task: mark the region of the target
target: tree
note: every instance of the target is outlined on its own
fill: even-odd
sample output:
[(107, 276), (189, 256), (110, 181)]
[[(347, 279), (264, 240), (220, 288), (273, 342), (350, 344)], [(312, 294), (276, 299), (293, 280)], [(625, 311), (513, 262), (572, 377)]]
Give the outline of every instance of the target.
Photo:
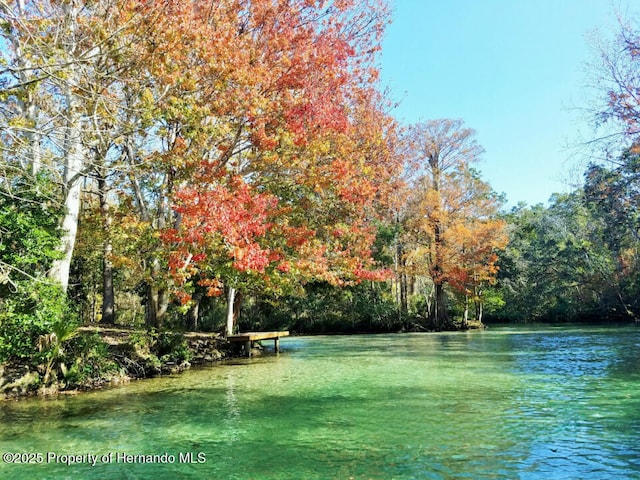
[(460, 184), (454, 188), (460, 192), (464, 192), (448, 202), (451, 210), (455, 212), (455, 217), (448, 228), (445, 236), (448, 247), (453, 247), (449, 262), (449, 283), (456, 292), (463, 297), (464, 308), (462, 326), (467, 328), (469, 306), (471, 302), (474, 307), (474, 319), (477, 323), (482, 324), (485, 288), (495, 283), (496, 276), (498, 272), (498, 253), (506, 247), (508, 240), (505, 221), (496, 216), (503, 203), (501, 198), (494, 193), (489, 184), (481, 180), (477, 172), (470, 168), (460, 179)]
[[(7, 48), (2, 50), (2, 63), (5, 67), (2, 74), (3, 127), (7, 138), (6, 148), (22, 171), (37, 172), (45, 168), (60, 185), (60, 202), (64, 207), (61, 222), (63, 234), (60, 250), (64, 253), (52, 266), (49, 276), (66, 291), (69, 283), (69, 272), (77, 235), (83, 185), (92, 178), (102, 183), (105, 228), (110, 229), (106, 199), (109, 188), (105, 180), (114, 170), (115, 149), (123, 134), (121, 98), (136, 60), (132, 33), (143, 34), (142, 14), (138, 2), (120, 2), (105, 0), (87, 4), (83, 2), (35, 1), (3, 2), (0, 6), (3, 24), (2, 34)], [(105, 236), (105, 284), (109, 284), (109, 244)]]
[(584, 197), (595, 224), (599, 226), (594, 242), (598, 242), (603, 250), (609, 253), (613, 267), (606, 279), (605, 283), (610, 294), (607, 310), (607, 314), (611, 316), (625, 315), (631, 318), (638, 317), (638, 296), (640, 285), (637, 279), (640, 272), (640, 157), (632, 148), (623, 154), (616, 167), (608, 168), (597, 165), (590, 165), (585, 175)]
[[(18, 1), (11, 5), (3, 2), (1, 9), (4, 26), (3, 33), (7, 47), (3, 54), (5, 104), (11, 107), (6, 112), (7, 135), (13, 140), (9, 145), (13, 153), (21, 155), (20, 164), (35, 173), (45, 166), (56, 172), (60, 181), (64, 208), (62, 227), (61, 257), (52, 264), (50, 277), (62, 285), (63, 290), (67, 289), (71, 259), (76, 238), (82, 180), (89, 159), (82, 133), (88, 126), (81, 94), (81, 78), (94, 64), (91, 51), (94, 45), (87, 37), (80, 20), (82, 6), (77, 2), (30, 2)], [(51, 162), (44, 163), (44, 158), (52, 158)]]
[(601, 140), (606, 140), (604, 147), (608, 147), (611, 141), (636, 142), (640, 133), (640, 34), (634, 28), (634, 24), (619, 17), (619, 32), (610, 42), (602, 41), (596, 46), (597, 59), (592, 72), (595, 88), (601, 96), (601, 102), (598, 109), (594, 110), (594, 118), (597, 125), (610, 124), (613, 128), (613, 133)]
[(554, 195), (548, 208), (538, 205), (530, 208), (518, 207), (506, 216), (509, 232), (509, 244), (500, 257), (500, 272), (498, 278), (498, 287), (502, 292), (505, 304), (500, 315), (509, 320), (567, 321), (590, 320), (625, 316), (620, 299), (620, 275), (616, 267), (616, 258), (604, 234), (608, 220), (594, 215), (594, 206), (582, 190), (570, 194)]
[[(148, 326), (161, 327), (169, 309), (171, 294), (214, 292), (218, 281), (232, 297), (235, 288), (272, 282), (285, 284), (287, 276), (323, 277), (336, 283), (378, 276), (369, 259), (376, 205), (382, 200), (394, 164), (386, 149), (394, 124), (383, 111), (384, 98), (376, 90), (377, 69), (373, 66), (388, 12), (379, 0), (333, 2), (238, 0), (180, 2), (103, 0), (89, 3), (39, 0), (0, 3), (6, 49), (2, 49), (1, 111), (4, 168), (34, 175), (45, 169), (60, 186), (61, 256), (52, 263), (49, 276), (67, 290), (83, 204), (100, 216), (100, 229), (93, 227), (102, 249), (102, 320), (113, 322), (115, 303), (114, 275), (124, 265), (131, 272), (128, 290), (142, 292)], [(211, 219), (197, 204), (210, 204), (216, 198), (220, 210), (230, 214), (240, 204), (249, 216), (233, 228)], [(79, 232), (84, 256), (96, 260), (86, 233)], [(206, 240), (190, 236), (186, 228), (200, 229), (207, 225)], [(77, 274), (82, 274), (80, 257), (76, 255)]]
[[(487, 186), (468, 166), (478, 160), (483, 151), (476, 141), (474, 131), (463, 126), (461, 120), (436, 120), (416, 124), (410, 127), (407, 138), (408, 158), (407, 166), (411, 192), (406, 223), (406, 231), (414, 246), (408, 256), (417, 272), (424, 266), (434, 285), (434, 297), (433, 308), (427, 314), (436, 329), (446, 329), (454, 327), (447, 311), (445, 286), (449, 284), (464, 289), (467, 282), (465, 278), (476, 261), (485, 266), (486, 280), (495, 273), (495, 260), (490, 251), (502, 244), (502, 226), (500, 222), (490, 223), (491, 216), (496, 214), (500, 203)], [(480, 232), (482, 226), (485, 233), (494, 232), (493, 236), (474, 235), (473, 230)], [(469, 261), (474, 255), (477, 260)]]
[[(394, 164), (387, 155), (384, 128), (390, 125), (380, 106), (380, 98), (373, 88), (375, 70), (369, 67), (383, 23), (380, 9), (344, 2), (325, 12), (306, 2), (281, 3), (255, 2), (245, 8), (241, 31), (229, 34), (238, 47), (229, 49), (228, 36), (221, 55), (252, 54), (252, 62), (231, 58), (239, 66), (228, 74), (235, 80), (224, 86), (229, 93), (214, 92), (216, 100), (208, 114), (183, 127), (185, 149), (180, 157), (192, 159), (186, 172), (189, 179), (175, 190), (173, 210), (180, 220), (163, 237), (171, 251), (169, 263), (176, 284), (187, 287), (181, 299), (191, 303), (198, 286), (205, 286), (210, 294), (221, 293), (223, 285), (228, 293), (229, 323), (227, 330), (231, 330), (236, 291), (267, 284), (274, 286), (293, 276), (302, 279), (322, 279), (336, 284), (379, 275), (369, 268), (374, 230), (371, 224), (375, 199), (379, 196)], [(210, 121), (212, 114), (217, 120), (209, 133), (218, 135), (205, 143), (189, 133), (207, 130), (196, 122)], [(219, 98), (234, 98), (235, 105), (220, 105)], [(196, 84), (214, 76), (207, 69)], [(217, 146), (214, 150), (203, 149), (207, 143)], [(209, 35), (204, 38), (216, 39), (221, 35)]]

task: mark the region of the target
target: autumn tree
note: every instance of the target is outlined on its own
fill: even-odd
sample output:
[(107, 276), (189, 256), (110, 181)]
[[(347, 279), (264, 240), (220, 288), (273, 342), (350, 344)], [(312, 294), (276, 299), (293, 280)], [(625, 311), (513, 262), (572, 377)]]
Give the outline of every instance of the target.
[(447, 311), (446, 285), (463, 292), (465, 296), (477, 296), (480, 283), (487, 281), (495, 274), (495, 259), (493, 249), (503, 244), (502, 224), (492, 219), (500, 205), (487, 184), (482, 181), (469, 166), (479, 159), (483, 151), (476, 141), (474, 131), (463, 126), (462, 121), (445, 119), (413, 124), (409, 129), (406, 143), (408, 151), (407, 171), (411, 194), (408, 204), (405, 222), (405, 237), (412, 248), (405, 254), (415, 273), (427, 273), (433, 283), (433, 302), (427, 313), (434, 327), (439, 330), (453, 328), (453, 322)]
[(447, 201), (449, 210), (455, 213), (445, 235), (446, 243), (454, 248), (447, 263), (450, 265), (449, 283), (455, 292), (462, 298), (463, 310), (462, 327), (466, 328), (468, 324), (470, 306), (473, 306), (473, 318), (477, 324), (482, 324), (485, 289), (495, 283), (498, 266), (498, 252), (503, 250), (507, 244), (506, 222), (496, 216), (502, 204), (502, 199), (494, 193), (489, 184), (481, 179), (475, 170), (469, 168), (452, 181), (458, 184), (453, 188), (460, 193)]
[(607, 160), (615, 163), (621, 159), (619, 152), (632, 145), (637, 145), (640, 131), (640, 32), (636, 26), (637, 22), (619, 15), (618, 20), (619, 29), (612, 39), (598, 38), (594, 46), (595, 57), (590, 66), (589, 77), (596, 99), (596, 104), (589, 110), (596, 127), (604, 127), (604, 132), (597, 131), (595, 139), (587, 142), (605, 153)]
[[(368, 271), (368, 247), (373, 239), (366, 214), (393, 163), (383, 158), (384, 136), (380, 122), (373, 124), (376, 111), (366, 102), (379, 97), (372, 88), (376, 72), (371, 65), (384, 21), (382, 10), (346, 1), (327, 10), (305, 2), (254, 2), (241, 6), (241, 29), (229, 32), (224, 43), (215, 47), (237, 68), (219, 73), (219, 57), (203, 71), (201, 80), (230, 77), (234, 80), (220, 86), (229, 92), (211, 91), (217, 102), (210, 103), (200, 122), (215, 120), (209, 127), (198, 127), (197, 132), (210, 130), (211, 140), (203, 144), (186, 132), (185, 147), (193, 160), (189, 184), (176, 189), (174, 210), (181, 221), (164, 237), (172, 250), (170, 265), (176, 281), (192, 289), (182, 300), (192, 302), (191, 292), (204, 285), (212, 295), (226, 289), (230, 310), (237, 290), (250, 284), (281, 281), (281, 277), (320, 278), (335, 284), (373, 274)], [(237, 2), (215, 10), (229, 16), (238, 15)], [(210, 40), (222, 35), (207, 35)], [(185, 132), (197, 131), (190, 126)], [(215, 148), (201, 149), (206, 144)]]
[[(1, 4), (4, 37), (2, 89), (5, 166), (34, 174), (46, 168), (60, 185), (62, 256), (53, 263), (50, 276), (67, 289), (83, 200), (101, 218), (99, 236), (102, 249), (102, 319), (113, 322), (115, 302), (113, 272), (119, 266), (135, 273), (137, 291), (142, 293), (148, 326), (161, 327), (172, 293), (215, 292), (218, 285), (230, 294), (241, 284), (265, 282), (263, 267), (272, 271), (275, 284), (280, 274), (322, 277), (336, 283), (375, 275), (368, 263), (375, 203), (384, 196), (385, 182), (393, 163), (385, 151), (392, 121), (383, 114), (375, 83), (378, 72), (373, 64), (387, 16), (382, 2), (336, 2), (223, 0), (219, 2), (105, 1), (92, 2), (22, 1)], [(219, 214), (245, 213), (233, 225), (216, 222), (201, 206), (214, 203)], [(187, 230), (207, 230), (203, 238), (187, 235)]]

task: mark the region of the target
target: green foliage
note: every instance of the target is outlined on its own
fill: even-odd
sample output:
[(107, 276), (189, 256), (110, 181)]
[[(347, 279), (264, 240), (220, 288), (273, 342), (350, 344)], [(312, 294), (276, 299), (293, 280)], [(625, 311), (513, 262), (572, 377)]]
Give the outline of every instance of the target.
[(134, 347), (140, 356), (147, 356), (151, 354), (153, 346), (155, 342), (155, 338), (156, 334), (154, 330), (146, 331), (141, 330), (134, 332), (130, 335), (130, 342)]
[(283, 297), (277, 300), (262, 300), (255, 301), (245, 309), (239, 322), (240, 330), (253, 329), (286, 329), (301, 333), (348, 333), (371, 332), (389, 332), (402, 330), (403, 325), (398, 316), (397, 310), (388, 291), (387, 284), (368, 282), (355, 286), (339, 288), (323, 282), (308, 283), (300, 294)]
[(65, 354), (65, 344), (79, 333), (75, 324), (68, 323), (63, 320), (60, 320), (51, 325), (51, 332), (39, 336), (37, 343), (38, 349), (44, 361), (44, 384), (48, 383), (53, 369), (59, 365)]
[(107, 345), (96, 332), (89, 334), (84, 334), (78, 335), (70, 341), (65, 349), (65, 354), (63, 359), (61, 371), (63, 380), (68, 387), (85, 385), (98, 382), (103, 379), (115, 377), (121, 374), (120, 368), (112, 359)]
[(13, 293), (15, 282), (26, 279), (33, 280), (44, 276), (53, 260), (60, 257), (57, 247), (59, 246), (61, 233), (58, 220), (62, 210), (51, 201), (53, 184), (45, 175), (36, 178), (18, 177), (5, 180), (0, 186), (0, 248), (0, 298), (5, 298)]
[(43, 362), (47, 362), (51, 352), (46, 348), (38, 348), (38, 339), (42, 336), (52, 333), (66, 325), (74, 325), (74, 314), (67, 304), (65, 296), (59, 286), (36, 282), (17, 282), (12, 296), (2, 300), (0, 311), (0, 362), (15, 360), (36, 365)]
[(56, 328), (74, 323), (74, 316), (60, 287), (47, 283), (46, 274), (53, 260), (59, 257), (58, 247), (61, 232), (57, 220), (62, 210), (52, 201), (54, 185), (45, 175), (34, 178), (19, 176), (5, 179), (1, 185), (0, 198), (0, 363), (12, 359), (31, 364), (48, 363), (53, 352), (43, 346), (38, 350), (38, 338), (53, 333)]
[(148, 358), (157, 359), (158, 367), (160, 363), (170, 361), (178, 363), (182, 363), (190, 360), (191, 356), (187, 341), (182, 333), (161, 331), (159, 332), (153, 330), (135, 332), (131, 334), (130, 341), (134, 346), (141, 357), (148, 359)]
[(580, 193), (569, 195), (556, 196), (548, 210), (539, 205), (529, 208), (517, 208), (507, 217), (510, 233), (510, 242), (500, 258), (499, 284), (505, 304), (501, 310), (492, 312), (494, 316), (520, 320), (573, 321), (592, 312), (595, 307), (593, 295), (597, 285), (593, 283), (595, 252), (589, 252), (588, 238), (590, 234), (589, 212), (585, 209)]
[(510, 233), (510, 241), (500, 260), (499, 282), (496, 289), (506, 304), (487, 313), (496, 319), (558, 321), (603, 320), (607, 319), (626, 320), (637, 318), (640, 313), (640, 206), (640, 161), (638, 155), (628, 152), (621, 157), (619, 165), (613, 168), (592, 164), (585, 173), (585, 187), (571, 194), (553, 196), (550, 207), (515, 208), (507, 217)]
[(90, 347), (82, 337), (77, 337), (76, 312), (71, 308), (61, 287), (50, 283), (46, 277), (52, 261), (60, 257), (58, 249), (61, 233), (58, 222), (62, 211), (54, 201), (54, 184), (43, 175), (33, 179), (26, 176), (16, 176), (2, 184), (3, 191), (0, 197), (0, 297), (0, 363), (10, 361), (38, 367), (44, 376), (44, 385), (68, 377), (64, 382), (79, 383), (89, 376), (114, 367), (103, 363), (103, 355), (98, 353), (95, 343)]
[(484, 309), (485, 315), (490, 316), (502, 310), (506, 305), (503, 292), (499, 288), (491, 287), (485, 290), (484, 295)]
[(160, 332), (157, 336), (155, 347), (157, 353), (156, 354), (161, 361), (171, 361), (181, 363), (189, 361), (191, 357), (191, 353), (188, 347), (187, 341), (181, 333), (164, 332)]
[(374, 260), (380, 265), (386, 267), (392, 267), (394, 264), (393, 249), (392, 247), (396, 239), (400, 233), (401, 228), (399, 224), (395, 223), (379, 222), (376, 223), (376, 237), (372, 248)]
[[(220, 332), (224, 330), (226, 322), (227, 307), (226, 296), (208, 296), (204, 295), (200, 300), (199, 308), (199, 312), (196, 330), (207, 332)], [(174, 323), (182, 328), (193, 329), (193, 325), (185, 325), (186, 319), (186, 314), (184, 314), (174, 320)]]
[(596, 227), (593, 240), (603, 252), (607, 253), (606, 264), (609, 281), (603, 285), (603, 298), (602, 307), (608, 316), (621, 316), (638, 317), (640, 313), (640, 157), (636, 146), (623, 154), (613, 169), (591, 164), (585, 175), (585, 201)]

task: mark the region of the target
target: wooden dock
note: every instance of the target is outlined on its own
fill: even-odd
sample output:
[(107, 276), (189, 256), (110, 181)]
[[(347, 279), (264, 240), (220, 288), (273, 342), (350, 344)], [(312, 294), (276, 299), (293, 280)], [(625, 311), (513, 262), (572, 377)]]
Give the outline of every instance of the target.
[(274, 340), (274, 346), (275, 352), (279, 352), (279, 338), (289, 336), (289, 331), (278, 331), (274, 332), (246, 332), (228, 336), (227, 340), (234, 343), (243, 343), (247, 357), (251, 357), (251, 350), (253, 342), (261, 340)]

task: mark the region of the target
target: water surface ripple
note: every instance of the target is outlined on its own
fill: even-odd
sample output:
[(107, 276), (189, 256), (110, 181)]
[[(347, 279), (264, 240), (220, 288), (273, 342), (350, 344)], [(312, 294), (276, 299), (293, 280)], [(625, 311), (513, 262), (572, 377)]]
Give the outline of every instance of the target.
[[(640, 328), (492, 328), (483, 332), (333, 337), (299, 337), (282, 340), (282, 354), (246, 360), (72, 397), (0, 403), (0, 451), (5, 452), (30, 452), (68, 454), (114, 455), (114, 461), (68, 465), (53, 461), (29, 465), (0, 463), (0, 479), (162, 479), (480, 479), (640, 479)], [(173, 454), (175, 462), (146, 464), (115, 460), (124, 453), (132, 455)], [(199, 452), (204, 463), (195, 462)]]

